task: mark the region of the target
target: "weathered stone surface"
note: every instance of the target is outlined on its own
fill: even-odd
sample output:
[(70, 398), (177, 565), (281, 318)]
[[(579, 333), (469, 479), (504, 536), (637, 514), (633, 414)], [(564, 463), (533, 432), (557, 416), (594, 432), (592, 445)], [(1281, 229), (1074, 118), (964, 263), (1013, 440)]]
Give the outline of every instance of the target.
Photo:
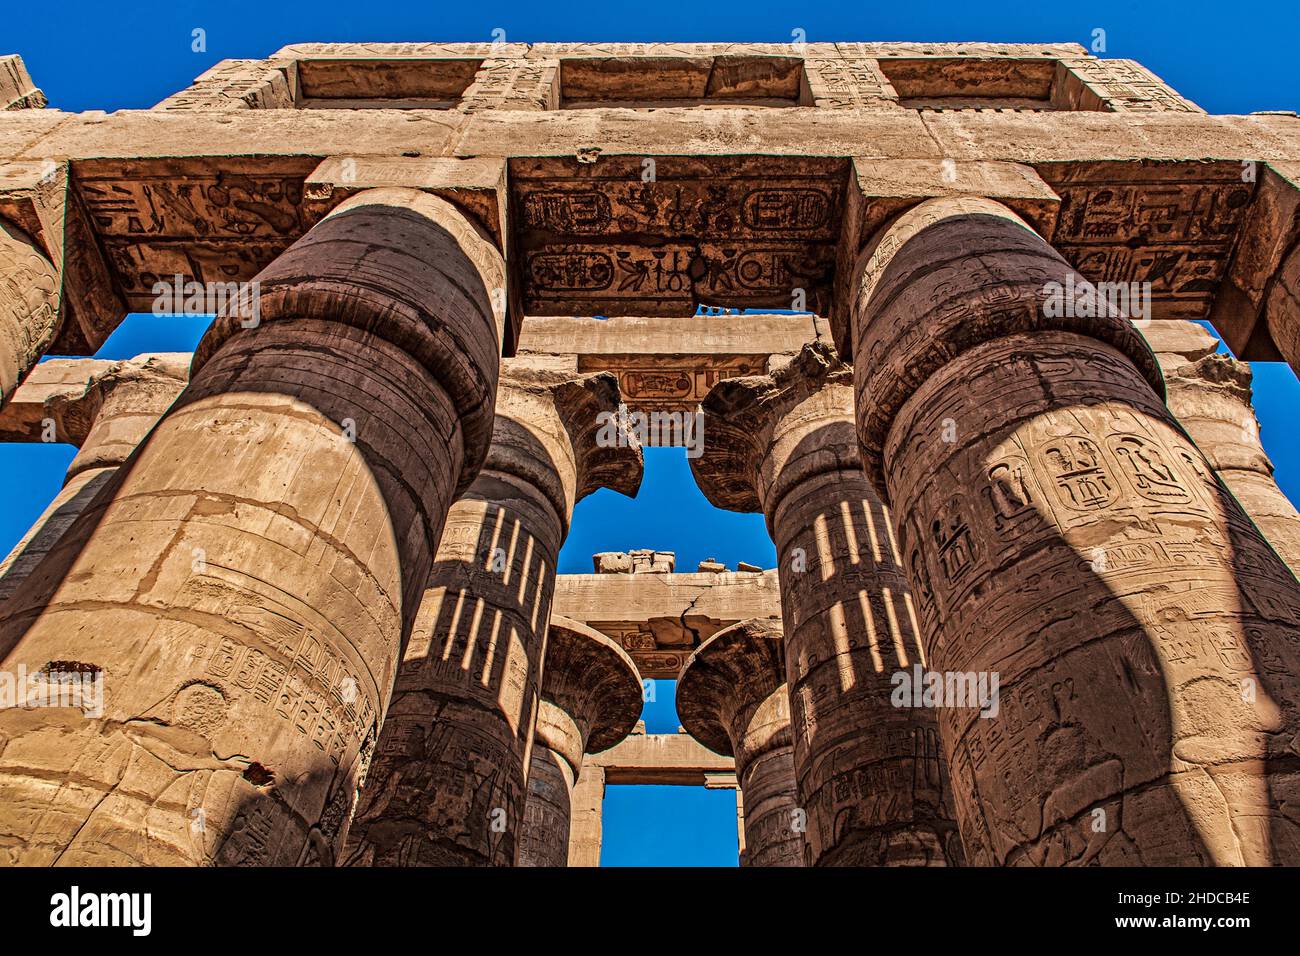
[(976, 864), (1286, 864), (1300, 860), (1300, 836), (1286, 811), (1300, 784), (1288, 756), (1297, 729), (1294, 630), (1300, 622), (1300, 586), (1223, 488), (1159, 399), (1163, 385), (1153, 354), (1120, 316), (1069, 317), (1044, 310), (1045, 284), (1064, 281), (1070, 267), (1014, 214), (990, 201), (936, 200), (915, 208), (891, 226), (865, 255), (854, 323), (858, 429), (866, 471), (891, 504), (922, 627), (927, 663), (936, 671), (999, 675), (999, 716), (987, 720), (974, 710), (942, 709), (938, 719), (967, 856)]
[(489, 248), (451, 207), (430, 196), (393, 190), (364, 194), (344, 203), (262, 274), (261, 326), (243, 329), (238, 316), (219, 316), (196, 352), (190, 385), (137, 453), (5, 605), (0, 635), (6, 669), (60, 670), (48, 662), (72, 662), (110, 688), (99, 715), (66, 708), (2, 711), (0, 732), (7, 742), (0, 764), (0, 830), (9, 863), (251, 864), (329, 862), (341, 844), (449, 502), (457, 488), (468, 485), (484, 456), (494, 400), (501, 315), (492, 310)]
[[(0, 566), (0, 601), (9, 597), (91, 502), (97, 492), (134, 451), (183, 389), (187, 381), (190, 355), (182, 353), (143, 355), (124, 362), (55, 360), (40, 364), (0, 415), (0, 426), (17, 417), (32, 429), (21, 436), (26, 440), (56, 439), (79, 444), (80, 450), (68, 468), (64, 488)], [(73, 381), (65, 381), (78, 371), (83, 376)], [(88, 380), (83, 375), (89, 369), (93, 373)]]
[(520, 866), (564, 866), (568, 865), (573, 790), (581, 772), (585, 753), (606, 751), (627, 736), (637, 723), (643, 700), (641, 678), (628, 655), (609, 638), (581, 623), (553, 615), (549, 623), (540, 704), (531, 759), (525, 814), (518, 861)]
[(852, 372), (826, 344), (810, 344), (790, 363), (772, 375), (723, 381), (704, 400), (706, 452), (690, 464), (709, 501), (728, 510), (764, 512), (777, 549), (785, 636), (785, 673), (789, 687), (798, 800), (808, 824), (802, 851), (808, 865), (946, 865), (962, 861), (946, 767), (939, 753), (934, 711), (893, 703), (894, 676), (924, 662), (912, 599), (887, 512), (862, 473), (854, 431)]
[(678, 681), (676, 707), (684, 728), (701, 743), (718, 753), (735, 757), (736, 771), (744, 802), (744, 866), (803, 866), (803, 815), (796, 793), (789, 695), (785, 682), (785, 668), (780, 621), (772, 619), (751, 619), (718, 632), (691, 654)]
[(406, 647), (366, 788), (362, 792), (347, 850), (346, 865), (515, 865), (524, 824), (527, 774), (537, 721), (547, 623), (551, 616), (556, 563), (575, 502), (601, 486), (634, 495), (642, 475), (641, 451), (634, 438), (614, 448), (596, 443), (598, 414), (618, 407), (617, 381), (609, 374), (577, 376), (524, 368), (503, 375), (489, 457), (476, 482), (450, 509), (410, 642)]

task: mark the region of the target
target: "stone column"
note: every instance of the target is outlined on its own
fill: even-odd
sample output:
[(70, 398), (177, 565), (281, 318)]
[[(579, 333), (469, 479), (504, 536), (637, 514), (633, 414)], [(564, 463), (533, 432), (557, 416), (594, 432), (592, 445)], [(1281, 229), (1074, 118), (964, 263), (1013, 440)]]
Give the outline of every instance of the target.
[(962, 860), (945, 765), (940, 755), (934, 710), (892, 703), (896, 676), (924, 663), (911, 595), (885, 508), (863, 474), (854, 430), (852, 372), (828, 345), (813, 343), (771, 375), (723, 380), (704, 399), (705, 452), (691, 463), (698, 483), (713, 504), (733, 511), (763, 511), (777, 549), (799, 805), (808, 815), (803, 849), (806, 865), (950, 865)]
[(1287, 255), (1269, 284), (1265, 305), (1265, 313), (1269, 332), (1280, 353), (1296, 374), (1300, 377), (1300, 246), (1296, 246)]
[(48, 683), (98, 676), (105, 691), (102, 710), (50, 708), (0, 711), (0, 852), (9, 864), (327, 864), (341, 843), (449, 505), (478, 472), (490, 436), (503, 317), (492, 308), (504, 274), (500, 255), (450, 204), (411, 189), (363, 191), (336, 208), (258, 276), (261, 298), (217, 319), (194, 356), (190, 385), (111, 484), (9, 600), (0, 628), (5, 670), (25, 669)]
[(75, 388), (47, 397), (43, 405), (59, 439), (76, 441), (81, 448), (67, 470), (64, 487), (0, 566), (0, 601), (6, 600), (51, 549), (138, 446), (183, 389), (188, 378), (188, 354), (154, 354), (116, 363)]
[(21, 380), (53, 341), (58, 329), (58, 307), (60, 283), (57, 269), (28, 236), (11, 224), (0, 219), (0, 407), (6, 402)]
[(925, 201), (886, 226), (863, 255), (852, 316), (857, 418), (865, 470), (892, 508), (932, 670), (999, 681), (997, 715), (944, 707), (938, 714), (967, 858), (977, 864), (1251, 864), (1300, 862), (1300, 836), (1291, 807), (1300, 799), (1296, 705), (1300, 697), (1300, 588), (1165, 409), (1161, 375), (1153, 355), (1129, 322), (1088, 301), (1087, 285), (1044, 240), (1005, 207), (982, 198)]
[(691, 736), (716, 753), (735, 756), (738, 785), (743, 795), (743, 864), (751, 867), (803, 866), (803, 814), (796, 795), (790, 713), (780, 622), (774, 619), (752, 619), (725, 628), (700, 645), (687, 661), (678, 680), (676, 703), (681, 724)]
[(523, 829), (520, 841), (519, 866), (568, 866), (575, 785), (581, 772), (584, 754), (604, 752), (624, 739), (636, 725), (644, 703), (641, 677), (630, 657), (615, 641), (579, 622), (553, 615), (548, 628), (541, 697), (531, 758)]
[(1224, 354), (1209, 354), (1190, 362), (1178, 356), (1159, 352), (1166, 383), (1168, 406), (1240, 505), (1293, 573), (1300, 569), (1300, 514), (1274, 480), (1273, 465), (1262, 447), (1258, 423), (1252, 407), (1251, 366)]
[(354, 819), (345, 860), (347, 865), (515, 865), (517, 858), (557, 558), (575, 502), (601, 486), (635, 495), (643, 472), (640, 447), (625, 428), (622, 442), (597, 442), (603, 414), (615, 421), (620, 398), (616, 379), (609, 373), (578, 375), (513, 366), (503, 376), (489, 458), (477, 480), (450, 511), (411, 640), (405, 652), (372, 767)]
[(584, 759), (584, 765), (573, 790), (570, 805), (570, 817), (569, 850), (567, 865), (571, 867), (599, 867), (603, 837), (603, 803), (606, 784), (604, 767)]

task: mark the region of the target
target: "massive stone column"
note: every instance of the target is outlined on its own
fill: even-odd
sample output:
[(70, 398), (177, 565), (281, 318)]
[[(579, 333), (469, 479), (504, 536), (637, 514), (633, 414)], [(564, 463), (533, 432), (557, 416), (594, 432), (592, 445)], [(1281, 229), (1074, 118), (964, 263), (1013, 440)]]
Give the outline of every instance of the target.
[(827, 345), (813, 343), (771, 375), (730, 379), (716, 384), (704, 401), (704, 453), (691, 463), (698, 482), (711, 503), (731, 511), (763, 511), (777, 549), (799, 803), (808, 816), (803, 852), (808, 865), (941, 865), (959, 863), (962, 855), (933, 710), (892, 704), (895, 675), (924, 663), (912, 600), (887, 513), (862, 472), (854, 429), (852, 372)]
[(52, 343), (57, 332), (60, 283), (57, 269), (28, 236), (11, 224), (0, 219), (0, 406), (5, 403), (23, 377)]
[(136, 448), (183, 389), (187, 380), (189, 355), (168, 353), (141, 356), (112, 364), (75, 387), (46, 396), (43, 409), (57, 439), (75, 441), (81, 448), (67, 470), (64, 487), (0, 566), (0, 602), (9, 597), (76, 520)]
[(20, 864), (288, 864), (330, 861), (340, 845), (449, 505), (474, 478), (488, 449), (503, 317), (492, 309), (504, 276), (501, 256), (450, 204), (411, 189), (363, 191), (336, 208), (258, 276), (260, 325), (249, 310), (218, 317), (194, 355), (190, 385), (111, 483), (9, 600), (0, 628), (5, 670), (24, 669), (46, 683), (101, 677), (103, 708), (10, 709), (0, 712), (0, 844), (5, 862)]
[(694, 650), (678, 679), (676, 705), (683, 728), (703, 745), (720, 754), (735, 756), (736, 774), (744, 805), (743, 865), (755, 867), (802, 866), (804, 814), (796, 796), (789, 693), (786, 685), (781, 623), (774, 619), (749, 619), (718, 632)]
[(642, 475), (641, 450), (629, 430), (612, 442), (600, 441), (602, 414), (615, 421), (620, 398), (616, 379), (609, 373), (578, 375), (515, 366), (503, 376), (489, 458), (476, 482), (451, 509), (412, 636), (403, 658), (373, 764), (354, 819), (346, 856), (347, 865), (515, 865), (517, 857), (557, 559), (575, 502), (600, 487), (635, 495)]
[[(1207, 459), (1210, 465), (1293, 573), (1300, 569), (1300, 514), (1274, 481), (1272, 464), (1262, 446), (1258, 423), (1252, 407), (1251, 366), (1226, 355), (1213, 353), (1215, 338), (1193, 323), (1160, 322), (1156, 325), (1176, 328), (1148, 330), (1146, 334), (1159, 359), (1166, 383), (1168, 406)], [(1209, 340), (1202, 354), (1187, 355), (1165, 350), (1168, 345), (1189, 344), (1198, 340)]]
[(625, 738), (635, 726), (642, 710), (643, 690), (640, 675), (628, 654), (615, 641), (579, 622), (552, 615), (548, 629), (541, 695), (528, 780), (528, 792), (518, 860), (520, 866), (568, 866), (572, 810), (576, 782), (582, 770), (583, 754), (605, 752)]
[(865, 470), (892, 507), (932, 669), (999, 676), (998, 716), (944, 708), (939, 717), (967, 858), (981, 864), (1247, 864), (1300, 862), (1295, 805), (1300, 797), (1296, 703), (1300, 693), (1300, 588), (1174, 421), (1162, 400), (1163, 384), (1154, 356), (1128, 321), (1090, 300), (1087, 284), (1026, 224), (1002, 205), (982, 199), (927, 200), (886, 226), (863, 254), (852, 318), (857, 417)]

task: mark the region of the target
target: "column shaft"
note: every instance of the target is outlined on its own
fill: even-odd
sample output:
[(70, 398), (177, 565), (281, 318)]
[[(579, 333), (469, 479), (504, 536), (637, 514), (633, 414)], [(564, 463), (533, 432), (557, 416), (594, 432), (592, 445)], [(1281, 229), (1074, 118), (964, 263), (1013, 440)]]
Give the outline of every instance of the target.
[(599, 413), (617, 408), (617, 380), (608, 373), (578, 377), (512, 368), (502, 384), (489, 459), (474, 485), (451, 507), (410, 643), (406, 647), (367, 786), (362, 793), (346, 855), (347, 865), (515, 865), (519, 851), (556, 563), (575, 501), (601, 485), (634, 494), (641, 477), (641, 455), (635, 441), (614, 449), (594, 445)]
[(887, 228), (866, 256), (854, 322), (858, 425), (866, 471), (892, 504), (900, 544), (917, 602), (929, 665), (936, 671), (1000, 681), (997, 714), (945, 708), (938, 713), (967, 856), (980, 864), (1256, 864), (1300, 860), (1297, 826), (1284, 810), (1300, 796), (1300, 775), (1289, 755), (1297, 730), (1300, 588), (1176, 424), (1155, 390), (1163, 387), (1154, 358), (1127, 321), (1060, 300), (1070, 266), (1007, 209), (983, 200), (933, 200), (916, 207)]
[(0, 712), (0, 825), (7, 862), (25, 864), (288, 864), (330, 861), (342, 841), (393, 679), (402, 638), (414, 616), (448, 504), (482, 461), (495, 386), (500, 323), (488, 294), (502, 275), (499, 257), (446, 203), (409, 190), (374, 190), (343, 203), (261, 274), (260, 327), (233, 313), (218, 318), (196, 353), (191, 384), (133, 458), (10, 600), (0, 630), (5, 665), (62, 682), (75, 673), (103, 678), (103, 710), (52, 708)]
[(886, 510), (861, 470), (853, 422), (852, 372), (827, 345), (813, 344), (773, 375), (727, 380), (716, 385), (703, 404), (708, 441), (703, 456), (691, 463), (701, 487), (713, 503), (736, 510), (764, 510), (777, 551), (798, 798), (807, 826), (803, 848), (807, 865), (949, 865), (962, 861), (945, 763), (939, 752), (934, 710), (893, 702), (894, 678), (924, 661), (912, 601)]

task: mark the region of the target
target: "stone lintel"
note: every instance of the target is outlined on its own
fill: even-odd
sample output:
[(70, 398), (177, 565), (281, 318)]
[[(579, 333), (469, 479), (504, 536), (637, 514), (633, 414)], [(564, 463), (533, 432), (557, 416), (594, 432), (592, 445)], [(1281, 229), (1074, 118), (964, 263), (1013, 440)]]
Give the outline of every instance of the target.
[(643, 678), (675, 679), (689, 654), (698, 644), (725, 627), (753, 617), (780, 616), (779, 586), (775, 569), (758, 573), (586, 574), (558, 574), (553, 612), (579, 621), (613, 638), (632, 658)]
[(713, 753), (687, 733), (663, 734), (649, 734), (634, 732), (626, 737), (617, 745), (601, 753), (589, 754), (584, 758), (582, 778), (586, 778), (591, 767), (598, 767), (603, 774), (605, 783), (611, 785), (658, 785), (703, 786), (723, 775), (735, 773), (734, 758)]
[(1265, 314), (1270, 286), (1283, 267), (1283, 263), (1300, 238), (1300, 162), (1273, 162), (1243, 165), (1242, 174), (1253, 173), (1257, 180), (1254, 199), (1238, 236), (1229, 266), (1214, 303), (1211, 319), (1233, 353), (1243, 359), (1273, 361), (1281, 358), (1267, 322), (1259, 321)]

